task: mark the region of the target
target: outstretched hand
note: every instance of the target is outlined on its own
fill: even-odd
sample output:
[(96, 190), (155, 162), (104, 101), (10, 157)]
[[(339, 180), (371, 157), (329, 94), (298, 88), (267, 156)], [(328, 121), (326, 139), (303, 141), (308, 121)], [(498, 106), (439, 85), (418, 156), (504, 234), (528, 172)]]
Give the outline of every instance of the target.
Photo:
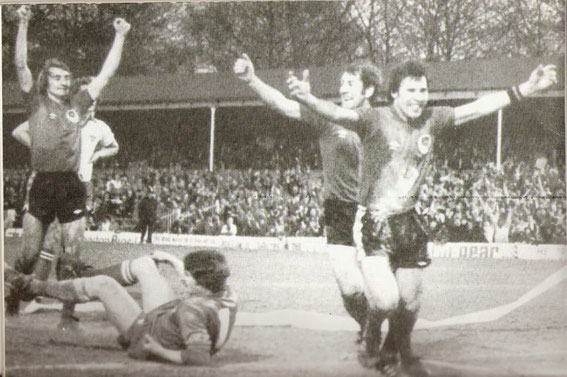
[(300, 101), (305, 102), (307, 98), (311, 91), (311, 88), (309, 80), (309, 70), (305, 69), (302, 73), (302, 78), (300, 79), (291, 71), (289, 72), (288, 77), (286, 81), (291, 96), (299, 100)]
[(543, 90), (556, 83), (557, 83), (557, 74), (555, 65), (546, 65), (540, 64), (531, 74), (527, 82), (531, 90), (534, 92)]
[(28, 22), (30, 19), (32, 15), (31, 8), (27, 5), (23, 5), (17, 9), (16, 13), (18, 17), (21, 22)]
[(129, 31), (131, 27), (131, 26), (127, 21), (122, 18), (116, 18), (114, 21), (113, 25), (115, 29), (117, 34), (119, 34), (126, 35)]
[(247, 83), (251, 81), (255, 77), (255, 72), (253, 64), (247, 54), (243, 53), (235, 62), (233, 67), (233, 71), (236, 76), (241, 80)]

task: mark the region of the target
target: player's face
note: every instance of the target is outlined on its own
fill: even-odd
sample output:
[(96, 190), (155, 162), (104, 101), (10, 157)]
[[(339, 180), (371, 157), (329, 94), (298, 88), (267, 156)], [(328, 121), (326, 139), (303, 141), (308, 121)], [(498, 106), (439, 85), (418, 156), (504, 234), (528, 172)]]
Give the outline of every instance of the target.
[(414, 119), (420, 117), (428, 101), (428, 86), (426, 77), (405, 77), (400, 83), (398, 91), (391, 94), (394, 101), (394, 106), (397, 110), (399, 114), (409, 119)]
[(347, 109), (354, 109), (359, 107), (363, 105), (368, 98), (365, 95), (364, 86), (359, 74), (352, 74), (348, 72), (344, 72), (340, 80), (340, 92), (341, 106)]
[(56, 67), (52, 67), (48, 69), (47, 82), (47, 93), (52, 96), (59, 99), (66, 97), (69, 93), (71, 82), (71, 73), (65, 70)]

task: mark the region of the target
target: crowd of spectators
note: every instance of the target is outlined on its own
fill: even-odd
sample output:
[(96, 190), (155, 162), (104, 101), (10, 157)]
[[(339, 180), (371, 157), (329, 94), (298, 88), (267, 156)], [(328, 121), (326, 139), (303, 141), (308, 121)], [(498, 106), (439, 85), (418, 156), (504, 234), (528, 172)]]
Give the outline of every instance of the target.
[[(136, 231), (138, 221), (137, 204), (149, 189), (156, 193), (160, 207), (156, 231), (184, 234), (220, 234), (223, 226), (233, 229), (228, 234), (255, 236), (319, 236), (323, 235), (321, 203), (322, 176), (319, 171), (314, 171), (302, 163), (288, 169), (247, 169), (243, 170), (220, 169), (212, 173), (204, 169), (187, 170), (180, 164), (159, 168), (150, 167), (144, 162), (130, 164), (127, 170), (115, 168), (98, 169), (93, 176), (93, 196), (91, 200), (88, 225), (93, 230)], [(531, 164), (507, 160), (499, 170), (491, 163), (476, 163), (472, 169), (453, 169), (447, 160), (440, 160), (434, 166), (421, 190), (417, 208), (426, 220), (432, 239), (438, 241), (453, 241), (548, 243), (563, 243), (567, 241), (565, 227), (566, 219), (564, 174), (558, 167), (553, 165), (543, 156)], [(4, 175), (5, 208), (15, 208), (20, 214), (27, 172), (23, 170), (7, 170)]]
[[(148, 135), (134, 128), (122, 127), (117, 134), (121, 150), (117, 156), (97, 163), (93, 177), (93, 196), (89, 201), (88, 227), (93, 230), (137, 231), (139, 203), (149, 190), (156, 194), (159, 205), (156, 231), (187, 234), (233, 234), (253, 236), (323, 236), (321, 163), (316, 139), (293, 130), (285, 134), (285, 127), (271, 133), (259, 132), (240, 133), (223, 130), (215, 143), (215, 173), (208, 172), (208, 149), (206, 135), (192, 135), (188, 144), (187, 129), (179, 127), (170, 132), (153, 131)], [(501, 168), (497, 169), (494, 163), (496, 148), (494, 125), (489, 123), (468, 129), (449, 131), (436, 144), (436, 160), (420, 193), (417, 209), (424, 216), (433, 241), (449, 241), (563, 243), (567, 242), (566, 229), (565, 174), (564, 156), (541, 140), (531, 142), (529, 133), (503, 138)], [(16, 209), (16, 227), (21, 219), (27, 169), (4, 169), (4, 209)]]

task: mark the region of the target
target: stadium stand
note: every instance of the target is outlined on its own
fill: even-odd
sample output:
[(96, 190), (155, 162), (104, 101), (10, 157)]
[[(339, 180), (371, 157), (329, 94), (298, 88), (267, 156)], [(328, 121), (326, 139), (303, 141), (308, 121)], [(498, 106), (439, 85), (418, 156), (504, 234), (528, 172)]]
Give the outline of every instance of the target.
[[(240, 235), (269, 236), (306, 236), (321, 235), (321, 166), (318, 148), (305, 125), (288, 120), (261, 106), (244, 87), (233, 82), (233, 75), (218, 74), (181, 77), (141, 78), (118, 78), (110, 85), (101, 102), (98, 115), (111, 126), (121, 148), (118, 156), (99, 162), (93, 178), (94, 194), (88, 228), (95, 230), (133, 231), (137, 222), (137, 203), (148, 183), (154, 187), (159, 197), (161, 219), (156, 230), (182, 234), (218, 234), (228, 214), (234, 217)], [(420, 195), (419, 209), (426, 217), (433, 240), (495, 242), (495, 235), (511, 242), (544, 243), (565, 243), (565, 141), (563, 88), (555, 88), (544, 96), (527, 100), (519, 108), (505, 109), (502, 133), (502, 167), (495, 167), (496, 143), (496, 115), (487, 117), (472, 124), (443, 134), (429, 185), (425, 185)], [(431, 64), (431, 104), (457, 105), (487, 91), (497, 90), (519, 81), (542, 59), (523, 58)], [(27, 169), (27, 151), (11, 138), (10, 131), (26, 117), (20, 100), (9, 82), (3, 82), (4, 97), (4, 210), (13, 208), (17, 210), (16, 226), (21, 219)], [(312, 69), (314, 92), (331, 100), (337, 89), (331, 84), (339, 71), (337, 67)], [(205, 170), (209, 157), (210, 107), (217, 105), (214, 159), (215, 173)], [(287, 70), (272, 70), (258, 73), (277, 88), (282, 88)], [(551, 61), (563, 62), (564, 57), (551, 57)], [(563, 82), (564, 73), (561, 68), (559, 82)]]

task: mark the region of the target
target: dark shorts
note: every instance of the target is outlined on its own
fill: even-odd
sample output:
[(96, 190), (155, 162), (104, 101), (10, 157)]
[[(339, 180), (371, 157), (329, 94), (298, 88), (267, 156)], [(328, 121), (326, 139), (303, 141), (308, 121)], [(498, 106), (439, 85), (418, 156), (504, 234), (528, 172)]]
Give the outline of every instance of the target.
[(30, 193), (30, 214), (45, 223), (50, 223), (57, 217), (60, 223), (68, 223), (79, 219), (85, 215), (86, 211), (86, 190), (85, 185), (74, 172), (38, 172), (33, 181)]
[(348, 202), (335, 199), (328, 199), (324, 201), (324, 223), (326, 231), (327, 243), (329, 244), (353, 246), (355, 245), (353, 237), (353, 228), (355, 221), (358, 204), (355, 202)]
[(382, 220), (375, 221), (368, 210), (362, 219), (362, 241), (366, 256), (387, 255), (393, 270), (400, 268), (423, 268), (428, 266), (431, 262), (427, 249), (428, 238), (426, 233), (415, 210), (411, 210), (400, 214), (394, 215)]

